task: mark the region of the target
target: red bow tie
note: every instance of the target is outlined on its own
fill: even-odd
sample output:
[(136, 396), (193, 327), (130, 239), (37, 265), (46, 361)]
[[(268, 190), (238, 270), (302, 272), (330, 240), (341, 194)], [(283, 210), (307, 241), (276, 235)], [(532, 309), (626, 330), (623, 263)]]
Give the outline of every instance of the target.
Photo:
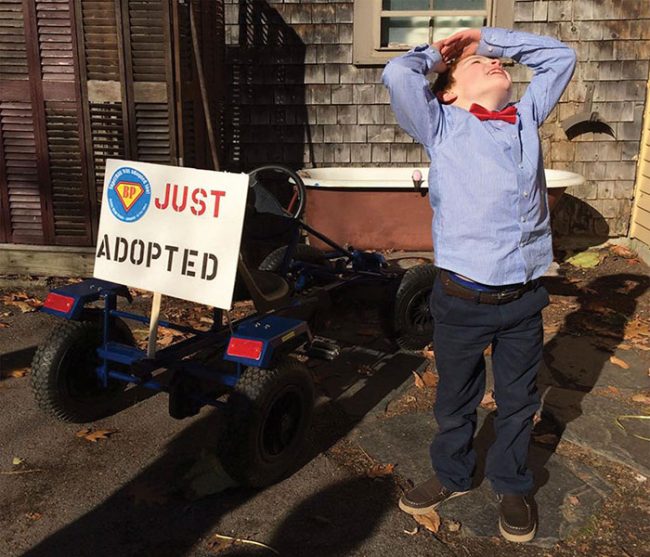
[(511, 105), (500, 111), (490, 111), (480, 105), (474, 103), (470, 107), (470, 112), (482, 121), (487, 120), (501, 120), (513, 124), (516, 122), (516, 109), (514, 105)]

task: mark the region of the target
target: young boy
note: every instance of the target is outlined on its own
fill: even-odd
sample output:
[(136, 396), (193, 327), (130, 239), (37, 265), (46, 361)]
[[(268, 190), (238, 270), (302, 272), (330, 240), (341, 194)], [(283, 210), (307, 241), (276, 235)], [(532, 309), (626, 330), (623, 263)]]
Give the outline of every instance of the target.
[[(434, 476), (401, 496), (400, 508), (409, 514), (425, 514), (449, 498), (469, 492), (476, 459), (472, 444), (476, 423), (476, 408), (485, 392), (485, 349), (491, 344), (498, 412), (494, 422), (497, 437), (487, 456), (486, 474), (499, 498), (499, 531), (508, 540), (522, 542), (533, 540), (537, 526), (537, 515), (532, 495), (533, 477), (526, 465), (533, 417), (540, 403), (535, 384), (543, 348), (542, 310), (548, 303), (548, 294), (538, 281), (552, 261), (551, 234), (542, 154), (538, 130), (565, 90), (575, 67), (575, 52), (555, 39), (503, 29), (464, 30), (432, 45), (421, 45), (386, 65), (383, 75), (399, 125), (423, 145), (431, 161), (429, 173), (429, 195), (433, 213), (433, 234), (437, 274), (430, 303), (435, 325), (434, 344), (439, 381), (434, 413), (440, 429), (430, 448)], [(512, 81), (498, 58), (509, 57), (532, 68), (534, 75), (521, 101), (510, 104)], [(432, 91), (425, 76), (432, 71), (440, 74)]]

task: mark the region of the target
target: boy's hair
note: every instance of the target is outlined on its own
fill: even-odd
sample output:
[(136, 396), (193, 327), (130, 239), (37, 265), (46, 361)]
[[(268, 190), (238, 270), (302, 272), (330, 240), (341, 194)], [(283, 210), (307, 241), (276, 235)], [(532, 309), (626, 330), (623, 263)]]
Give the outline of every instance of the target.
[(450, 88), (454, 84), (453, 73), (460, 59), (456, 58), (448, 64), (448, 69), (444, 72), (439, 74), (431, 87), (432, 93), (441, 101), (442, 94)]

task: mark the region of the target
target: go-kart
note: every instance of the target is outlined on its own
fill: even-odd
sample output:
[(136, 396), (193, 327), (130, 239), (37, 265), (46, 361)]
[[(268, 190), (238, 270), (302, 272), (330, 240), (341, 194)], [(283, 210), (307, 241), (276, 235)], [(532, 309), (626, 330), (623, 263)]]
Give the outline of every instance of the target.
[[(160, 320), (157, 325), (186, 333), (189, 337), (159, 350), (151, 357), (137, 346), (126, 320), (149, 324), (150, 317), (123, 310), (120, 300), (133, 301), (127, 286), (93, 278), (50, 291), (42, 310), (65, 320), (57, 324), (38, 348), (33, 359), (31, 381), (33, 393), (41, 409), (58, 420), (81, 423), (92, 422), (117, 411), (134, 388), (168, 392), (170, 416), (178, 418), (196, 415), (203, 406), (224, 407), (226, 419), (217, 453), (225, 470), (242, 485), (262, 486), (278, 481), (293, 470), (310, 425), (314, 400), (314, 384), (309, 370), (294, 353), (330, 360), (338, 356), (338, 346), (330, 340), (316, 336), (317, 317), (331, 306), (334, 292), (349, 285), (375, 281), (394, 286), (393, 322), (394, 336), (400, 346), (409, 350), (422, 349), (431, 339), (432, 326), (427, 303), (433, 282), (433, 265), (423, 265), (406, 270), (388, 264), (381, 254), (339, 246), (309, 226), (303, 218), (306, 190), (299, 174), (280, 166), (264, 166), (250, 173), (247, 208), (234, 299), (252, 299), (255, 312), (234, 322), (215, 307), (212, 326), (208, 331)], [(274, 235), (289, 240), (266, 256), (257, 268), (248, 262), (247, 248), (257, 240)], [(303, 242), (308, 233), (333, 248), (327, 253)]]

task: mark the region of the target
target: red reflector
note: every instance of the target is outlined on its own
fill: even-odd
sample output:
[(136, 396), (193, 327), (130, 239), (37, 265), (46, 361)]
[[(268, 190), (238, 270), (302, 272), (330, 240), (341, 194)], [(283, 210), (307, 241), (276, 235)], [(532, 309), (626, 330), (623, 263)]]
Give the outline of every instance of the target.
[(67, 313), (71, 310), (75, 302), (75, 298), (71, 297), (64, 296), (53, 292), (50, 292), (45, 300), (44, 307), (60, 312)]
[(227, 350), (227, 355), (232, 356), (249, 358), (247, 359), (259, 360), (261, 356), (264, 345), (264, 341), (250, 340), (233, 337), (230, 340)]

